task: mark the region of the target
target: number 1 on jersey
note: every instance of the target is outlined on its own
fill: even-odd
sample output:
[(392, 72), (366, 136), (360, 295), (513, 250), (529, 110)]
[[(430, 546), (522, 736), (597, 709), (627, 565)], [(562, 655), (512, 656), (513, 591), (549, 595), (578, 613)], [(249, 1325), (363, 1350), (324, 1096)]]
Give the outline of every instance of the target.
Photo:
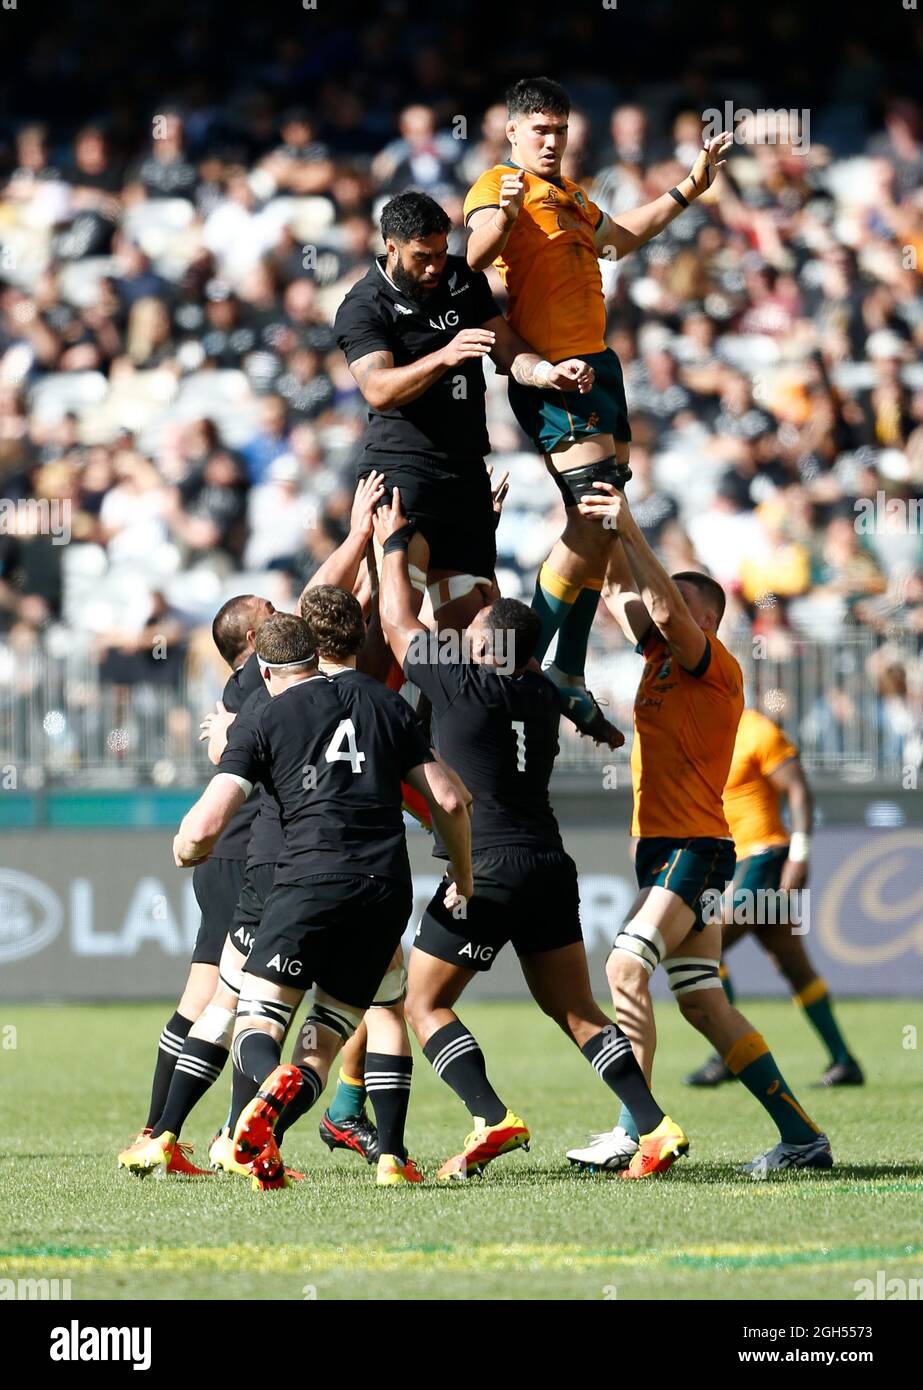
[[(325, 760), (330, 763), (341, 761), (348, 762), (354, 774), (360, 773), (364, 762), (366, 758), (366, 754), (359, 751), (356, 744), (356, 732), (351, 719), (343, 719), (339, 724), (325, 752)], [(346, 751), (342, 751), (344, 742), (346, 746)]]
[(519, 721), (513, 720), (512, 727), (516, 733), (517, 753), (517, 770), (521, 772), (526, 771), (526, 752), (525, 725), (524, 721)]

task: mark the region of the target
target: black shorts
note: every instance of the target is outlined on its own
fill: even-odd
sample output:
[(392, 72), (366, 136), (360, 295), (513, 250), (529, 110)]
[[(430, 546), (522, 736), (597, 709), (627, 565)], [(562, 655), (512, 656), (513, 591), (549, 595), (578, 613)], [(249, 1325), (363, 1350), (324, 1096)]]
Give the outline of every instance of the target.
[(567, 470), (563, 472), (554, 471), (553, 476), (566, 507), (575, 507), (588, 495), (604, 495), (594, 485), (596, 481), (610, 483), (620, 490), (624, 490), (626, 484), (632, 477), (631, 469), (626, 465), (616, 463), (614, 459), (603, 459), (591, 464)]
[(245, 860), (210, 858), (195, 867), (193, 873), (193, 888), (201, 913), (201, 922), (192, 956), (192, 963), (219, 964), (222, 950), (234, 917), (244, 878)]
[(342, 873), (323, 873), (292, 883), (275, 884), (266, 900), (261, 925), (246, 966), (247, 973), (299, 990), (309, 990), (314, 983), (340, 1002), (365, 1009), (372, 1004), (402, 936), (412, 909), (412, 890), (409, 884), (390, 878)]
[(274, 864), (253, 865), (246, 869), (236, 909), (229, 930), (229, 934), (234, 945), (244, 955), (248, 954), (252, 946), (257, 929), (261, 922), (266, 901), (273, 886), (275, 870)]
[(562, 850), (547, 850), (514, 846), (477, 852), (473, 857), (474, 895), (466, 906), (466, 917), (456, 919), (444, 905), (445, 886), (441, 884), (426, 908), (416, 932), (414, 947), (443, 961), (477, 971), (489, 971), (497, 955), (510, 940), (519, 957), (551, 951), (582, 941), (577, 871), (573, 860)]
[(363, 456), (358, 473), (359, 481), (374, 469), (385, 474), (386, 491), (381, 503), (390, 502), (392, 488), (399, 487), (403, 512), (429, 543), (429, 567), (492, 578), (496, 564), (496, 515), (493, 509), (490, 481), (483, 459), (473, 458), (466, 472), (458, 473), (441, 467), (434, 461), (420, 455), (367, 454)]

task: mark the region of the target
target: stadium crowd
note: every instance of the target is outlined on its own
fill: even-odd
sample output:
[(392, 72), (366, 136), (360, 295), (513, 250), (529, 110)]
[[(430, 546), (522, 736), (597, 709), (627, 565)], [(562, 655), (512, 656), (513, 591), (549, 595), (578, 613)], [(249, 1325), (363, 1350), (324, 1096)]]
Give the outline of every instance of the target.
[[(345, 533), (365, 408), (330, 329), (337, 305), (380, 250), (376, 218), (388, 196), (413, 186), (432, 194), (453, 218), (452, 250), (462, 249), (461, 201), (480, 171), (507, 156), (502, 92), (517, 50), (471, 84), (471, 37), (452, 29), (453, 6), (443, 32), (425, 31), (393, 80), (384, 80), (398, 40), (388, 24), (367, 25), (359, 38), (327, 21), (321, 55), (311, 49), (310, 24), (260, 55), (245, 83), (222, 87), (193, 16), (159, 96), (146, 106), (151, 80), (98, 112), (6, 120), (0, 160), (0, 638), (7, 653), (92, 651), (105, 682), (179, 684), (191, 670), (216, 686), (206, 623), (229, 594), (252, 589), (291, 609), (304, 583)], [(827, 643), (864, 629), (874, 635), (867, 675), (877, 684), (882, 731), (897, 751), (923, 747), (923, 292), (923, 109), (903, 93), (880, 94), (872, 52), (848, 37), (821, 107), (741, 120), (722, 184), (632, 257), (603, 267), (611, 344), (623, 363), (633, 436), (633, 511), (670, 568), (708, 568), (729, 592), (728, 634), (763, 637), (775, 660), (792, 662), (804, 641)], [(721, 108), (728, 83), (689, 79), (585, 84), (567, 68), (568, 43), (558, 70), (576, 99), (564, 171), (615, 217), (677, 183), (697, 153), (709, 106)], [(491, 375), (488, 394), (493, 466), (513, 480), (498, 533), (500, 588), (526, 600), (562, 518), (557, 492), (508, 410), (505, 379)], [(831, 688), (801, 735), (831, 749), (852, 716), (846, 695)], [(68, 545), (52, 534), (28, 499), (68, 505)], [(773, 93), (740, 79), (741, 105), (774, 107)], [(598, 656), (620, 640), (601, 610), (594, 634)], [(56, 58), (48, 51), (38, 95), (53, 85)], [(724, 73), (704, 50), (688, 71)]]

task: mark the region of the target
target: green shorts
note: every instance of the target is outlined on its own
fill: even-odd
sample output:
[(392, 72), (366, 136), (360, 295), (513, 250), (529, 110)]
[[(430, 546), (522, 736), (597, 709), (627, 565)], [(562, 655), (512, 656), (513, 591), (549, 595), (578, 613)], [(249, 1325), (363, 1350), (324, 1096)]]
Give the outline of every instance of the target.
[[(639, 889), (660, 885), (677, 894), (695, 914), (694, 929), (703, 930), (706, 923), (704, 908), (711, 906), (708, 920), (720, 920), (720, 908), (714, 895), (721, 895), (734, 876), (736, 857), (733, 841), (707, 837), (680, 840), (662, 837), (642, 837), (637, 843), (635, 868)], [(704, 894), (709, 895), (703, 905)]]
[(782, 869), (788, 857), (789, 851), (788, 845), (775, 846), (740, 861), (735, 875), (734, 884), (733, 911), (736, 915), (749, 914), (742, 919), (748, 921), (758, 930), (760, 925), (773, 925), (777, 919), (774, 915), (768, 922), (759, 922), (757, 912), (755, 921), (751, 905), (761, 901), (756, 895), (761, 892), (779, 894)]
[(631, 437), (621, 364), (616, 354), (608, 347), (604, 352), (583, 355), (582, 359), (595, 369), (595, 383), (588, 393), (564, 392), (558, 389), (542, 390), (523, 386), (510, 378), (508, 388), (510, 405), (522, 429), (540, 452), (549, 454), (564, 440), (571, 442), (599, 434), (611, 434), (617, 442), (629, 442)]

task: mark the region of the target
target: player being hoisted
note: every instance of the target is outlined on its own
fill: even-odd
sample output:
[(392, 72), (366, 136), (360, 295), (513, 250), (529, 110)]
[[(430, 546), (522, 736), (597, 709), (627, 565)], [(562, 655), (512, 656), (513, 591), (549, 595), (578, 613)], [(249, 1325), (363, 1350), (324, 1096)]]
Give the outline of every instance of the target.
[(495, 264), (508, 293), (508, 320), (517, 333), (553, 364), (577, 357), (596, 369), (592, 390), (565, 396), (553, 381), (541, 390), (525, 391), (514, 375), (509, 382), (509, 401), (520, 425), (543, 455), (566, 507), (566, 527), (539, 572), (533, 603), (543, 622), (536, 658), (541, 662), (557, 632), (556, 657), (547, 674), (563, 690), (565, 710), (581, 730), (593, 736), (604, 717), (586, 688), (584, 675), (588, 640), (598, 605), (612, 535), (580, 515), (577, 506), (599, 480), (623, 489), (628, 478), (630, 432), (621, 367), (615, 353), (605, 345), (606, 309), (598, 260), (621, 258), (656, 236), (713, 183), (732, 138), (725, 132), (707, 141), (686, 179), (651, 202), (613, 219), (589, 199), (582, 187), (560, 174), (567, 141), (570, 101), (559, 83), (542, 77), (519, 80), (507, 94), (510, 159), (482, 173), (465, 198), (464, 213), (471, 233), (466, 258), (473, 271)]
[[(357, 471), (360, 480), (376, 469), (383, 474), (388, 496), (397, 485), (416, 531), (408, 562), (418, 610), (427, 591), (437, 628), (461, 631), (497, 593), (494, 579), (497, 517), (485, 455), (489, 452), (482, 359), (487, 355), (538, 403), (545, 388), (554, 387), (555, 398), (575, 397), (592, 389), (594, 371), (576, 357), (551, 363), (530, 347), (504, 318), (483, 274), (471, 270), (464, 257), (448, 255), (449, 218), (442, 208), (425, 194), (411, 191), (391, 199), (382, 211), (380, 227), (386, 250), (343, 300), (335, 319), (336, 338), (369, 409), (369, 422)], [(577, 708), (564, 711), (581, 731), (611, 745), (614, 730), (600, 715), (588, 726)]]

